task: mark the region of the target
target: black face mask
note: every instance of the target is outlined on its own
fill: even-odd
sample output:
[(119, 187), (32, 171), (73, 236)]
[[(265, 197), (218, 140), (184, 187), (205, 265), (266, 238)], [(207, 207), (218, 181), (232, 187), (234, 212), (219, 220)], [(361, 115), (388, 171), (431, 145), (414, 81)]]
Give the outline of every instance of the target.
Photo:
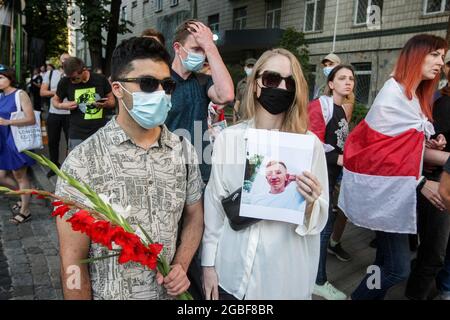
[(265, 110), (274, 115), (276, 115), (287, 111), (292, 105), (294, 101), (295, 97), (295, 92), (288, 91), (283, 89), (275, 88), (261, 87), (261, 94), (259, 98), (257, 98), (258, 102), (263, 106)]

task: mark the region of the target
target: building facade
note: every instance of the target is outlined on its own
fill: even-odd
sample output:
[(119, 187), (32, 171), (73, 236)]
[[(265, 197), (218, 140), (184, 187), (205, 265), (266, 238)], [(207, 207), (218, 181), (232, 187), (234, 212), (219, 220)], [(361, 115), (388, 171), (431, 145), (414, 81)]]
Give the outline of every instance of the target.
[(0, 64), (14, 67), (16, 71), (16, 78), (19, 83), (22, 81), (22, 68), (26, 63), (26, 54), (27, 50), (26, 45), (27, 44), (26, 33), (23, 27), (25, 24), (25, 17), (22, 13), (25, 6), (25, 0), (0, 0)]
[(305, 33), (310, 54), (310, 64), (309, 69), (313, 76), (310, 80), (310, 86), (324, 83), (325, 79), (321, 71), (320, 60), (331, 51), (339, 55), (344, 63), (353, 64), (357, 74), (357, 101), (362, 104), (369, 105), (391, 73), (400, 50), (409, 38), (420, 33), (430, 33), (445, 37), (450, 8), (450, 0), (217, 0), (123, 0), (121, 17), (134, 23), (131, 34), (119, 36), (119, 40), (135, 35), (140, 35), (145, 28), (154, 28), (159, 30), (166, 36), (169, 50), (175, 27), (186, 18), (195, 17), (207, 24), (219, 38), (217, 42), (225, 61), (229, 64), (242, 64), (246, 58), (252, 56), (257, 57), (266, 49), (277, 46), (284, 30), (290, 27)]

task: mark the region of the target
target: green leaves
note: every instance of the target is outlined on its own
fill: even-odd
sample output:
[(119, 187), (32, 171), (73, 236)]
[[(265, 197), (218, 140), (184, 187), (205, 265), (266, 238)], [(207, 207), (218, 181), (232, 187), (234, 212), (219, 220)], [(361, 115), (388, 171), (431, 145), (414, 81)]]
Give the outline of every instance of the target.
[(279, 46), (289, 51), (295, 55), (302, 67), (305, 79), (308, 79), (309, 67), (309, 53), (307, 49), (307, 44), (305, 38), (304, 33), (296, 31), (294, 28), (290, 27), (285, 30), (279, 44)]

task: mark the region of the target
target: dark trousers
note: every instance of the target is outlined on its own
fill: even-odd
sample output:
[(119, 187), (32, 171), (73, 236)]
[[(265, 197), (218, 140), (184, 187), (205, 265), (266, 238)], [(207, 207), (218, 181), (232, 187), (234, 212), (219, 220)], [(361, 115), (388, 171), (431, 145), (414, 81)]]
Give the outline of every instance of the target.
[[(410, 252), (408, 234), (388, 233), (386, 232), (376, 231), (377, 250), (374, 265), (378, 267), (378, 272), (367, 274), (352, 294), (351, 297), (352, 300), (383, 300), (388, 290), (395, 285), (400, 283), (407, 279), (410, 272), (410, 266), (411, 256)], [(369, 287), (367, 282), (372, 283), (370, 278), (375, 276), (379, 276), (379, 287)]]
[(450, 215), (446, 212), (441, 212), (435, 207), (420, 193), (418, 196), (418, 228), (420, 244), (418, 248), (417, 258), (408, 281), (405, 294), (409, 299), (418, 300), (426, 300), (430, 298), (430, 294), (434, 286), (435, 280), (439, 272), (443, 267), (449, 238), (450, 228)]
[(59, 147), (61, 136), (61, 132), (63, 131), (67, 143), (68, 139), (69, 123), (69, 115), (64, 115), (49, 113), (47, 120), (47, 125), (48, 143), (50, 156), (50, 160), (54, 163), (59, 167), (60, 166), (59, 159)]

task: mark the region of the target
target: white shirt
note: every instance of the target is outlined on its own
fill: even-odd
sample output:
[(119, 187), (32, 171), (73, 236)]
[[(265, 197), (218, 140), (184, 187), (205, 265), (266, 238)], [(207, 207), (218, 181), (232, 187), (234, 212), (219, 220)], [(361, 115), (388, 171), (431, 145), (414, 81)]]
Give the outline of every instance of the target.
[(267, 193), (266, 192), (253, 195), (251, 201), (253, 205), (265, 206), (269, 207), (282, 208), (294, 210), (299, 210), (300, 206), (304, 200), (303, 196), (298, 192), (296, 182), (294, 181), (287, 186), (283, 192), (277, 194)]
[(283, 222), (263, 220), (241, 231), (235, 231), (231, 229), (220, 201), (242, 186), (245, 163), (245, 132), (248, 127), (255, 127), (252, 121), (242, 123), (224, 130), (216, 140), (212, 160), (212, 173), (205, 192), (205, 228), (202, 243), (202, 266), (215, 266), (220, 286), (227, 292), (240, 299), (310, 299), (318, 270), (320, 243), (320, 233), (326, 223), (328, 216), (328, 183), (325, 153), (321, 142), (315, 137), (315, 141), (311, 172), (318, 178), (322, 187), (322, 195), (315, 201), (309, 221), (305, 219), (303, 226)]
[[(50, 77), (50, 71), (46, 72), (43, 78), (43, 83), (48, 84), (50, 83), (51, 87), (49, 90), (50, 91), (56, 92), (58, 84), (63, 75), (60, 71), (55, 69), (52, 74), (51, 83), (50, 82), (49, 75)], [(49, 113), (57, 114), (68, 115), (70, 114), (70, 110), (63, 110), (55, 108), (53, 105), (52, 99), (50, 99), (50, 106)]]

